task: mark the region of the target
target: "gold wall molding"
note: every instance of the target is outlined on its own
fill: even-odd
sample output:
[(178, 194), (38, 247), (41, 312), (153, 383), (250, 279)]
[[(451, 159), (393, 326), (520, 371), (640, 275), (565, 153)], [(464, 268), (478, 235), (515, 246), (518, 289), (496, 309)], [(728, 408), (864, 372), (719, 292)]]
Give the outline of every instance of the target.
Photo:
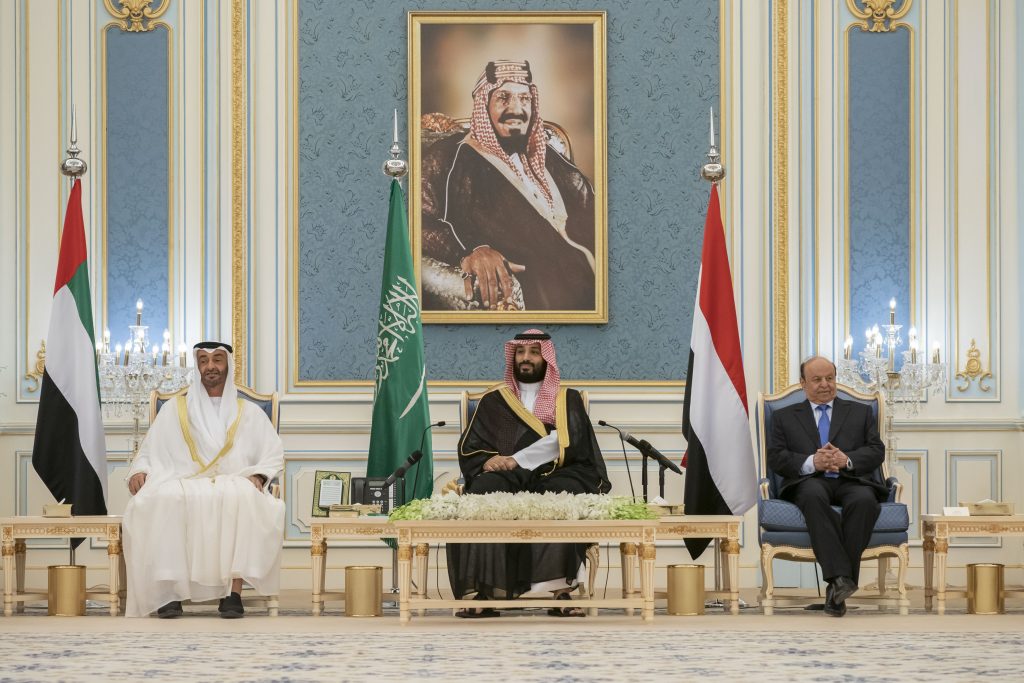
[(772, 276), (773, 293), (773, 364), (774, 370), (773, 385), (775, 389), (785, 386), (789, 383), (789, 221), (788, 183), (789, 125), (789, 83), (788, 79), (789, 61), (788, 42), (789, 0), (774, 0), (773, 64), (774, 78), (773, 98), (774, 126), (773, 134), (774, 144), (773, 203), (774, 245)]
[(245, 383), (252, 384), (247, 379), (247, 264), (248, 258), (246, 237), (247, 215), (246, 160), (247, 142), (246, 79), (246, 0), (232, 0), (231, 11), (231, 107), (232, 129), (231, 147), (232, 251), (232, 321), (231, 338), (234, 350), (235, 376)]
[(172, 0), (163, 0), (157, 10), (151, 10), (152, 0), (118, 0), (121, 6), (120, 10), (115, 7), (112, 0), (104, 0), (104, 5), (109, 14), (117, 20), (117, 26), (124, 32), (147, 32), (156, 28), (155, 20), (160, 18), (169, 8)]
[(33, 369), (25, 374), (24, 379), (34, 383), (26, 389), (29, 393), (33, 393), (39, 390), (45, 368), (46, 350), (46, 339), (40, 341), (40, 347), (36, 354), (36, 360)]
[(903, 18), (910, 10), (913, 0), (904, 0), (899, 10), (892, 9), (896, 0), (860, 0), (864, 7), (863, 9), (857, 7), (857, 0), (846, 0), (847, 7), (852, 14), (861, 20), (855, 24), (865, 31), (874, 32), (887, 32), (895, 30), (899, 25), (898, 20)]
[(966, 392), (973, 381), (977, 380), (979, 389), (984, 392), (991, 391), (992, 386), (984, 384), (986, 380), (990, 380), (994, 377), (991, 372), (985, 370), (981, 361), (981, 351), (977, 348), (976, 341), (973, 337), (969, 348), (966, 353), (968, 359), (965, 368), (956, 373), (955, 378), (962, 381), (963, 384), (956, 386), (957, 390), (961, 392)]

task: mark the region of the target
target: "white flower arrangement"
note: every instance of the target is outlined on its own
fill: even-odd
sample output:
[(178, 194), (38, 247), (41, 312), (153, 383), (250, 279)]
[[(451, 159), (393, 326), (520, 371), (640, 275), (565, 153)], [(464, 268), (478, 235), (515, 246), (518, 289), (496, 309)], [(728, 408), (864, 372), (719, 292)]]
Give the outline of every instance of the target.
[(396, 509), (389, 516), (390, 520), (566, 520), (654, 519), (658, 516), (649, 510), (645, 503), (635, 501), (627, 497), (595, 494), (543, 493), (508, 493), (500, 492), (481, 495), (466, 494), (461, 496), (436, 494), (428, 499), (418, 499)]

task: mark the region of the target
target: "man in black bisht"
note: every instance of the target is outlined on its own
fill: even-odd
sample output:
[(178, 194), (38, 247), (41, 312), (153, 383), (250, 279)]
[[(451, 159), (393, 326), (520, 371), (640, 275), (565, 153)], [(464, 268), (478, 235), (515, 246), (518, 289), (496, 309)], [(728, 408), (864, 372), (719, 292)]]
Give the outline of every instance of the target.
[[(505, 344), (505, 379), (482, 397), (459, 442), (459, 459), (467, 494), (484, 494), (494, 492), (531, 492), (606, 493), (611, 489), (604, 462), (580, 392), (561, 387), (554, 346), (548, 335), (538, 330), (530, 330)], [(525, 593), (551, 592), (559, 599), (569, 600), (585, 558), (586, 544), (449, 544), (447, 548), (450, 583), (457, 598), (473, 595), (481, 599), (515, 598)], [(457, 614), (466, 618), (498, 616), (497, 610), (466, 608)], [(568, 607), (548, 610), (552, 616), (584, 616), (581, 609)]]

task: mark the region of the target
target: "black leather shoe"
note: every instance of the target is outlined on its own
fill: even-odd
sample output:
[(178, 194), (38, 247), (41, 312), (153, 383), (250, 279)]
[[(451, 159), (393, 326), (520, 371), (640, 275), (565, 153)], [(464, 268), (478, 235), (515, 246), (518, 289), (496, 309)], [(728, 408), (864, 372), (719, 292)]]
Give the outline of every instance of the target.
[(165, 619), (179, 617), (183, 615), (182, 603), (179, 601), (172, 601), (159, 608), (157, 611), (158, 618)]
[(220, 600), (218, 608), (221, 617), (226, 619), (241, 618), (244, 614), (244, 609), (242, 603), (240, 594), (233, 591), (230, 595)]
[(826, 615), (834, 617), (840, 617), (844, 616), (847, 610), (845, 602), (836, 602), (835, 595), (834, 582), (827, 585), (826, 594), (826, 600), (824, 606), (824, 611)]
[(830, 585), (833, 589), (834, 598), (836, 603), (842, 603), (851, 596), (858, 590), (858, 586), (850, 577), (840, 576), (833, 579)]

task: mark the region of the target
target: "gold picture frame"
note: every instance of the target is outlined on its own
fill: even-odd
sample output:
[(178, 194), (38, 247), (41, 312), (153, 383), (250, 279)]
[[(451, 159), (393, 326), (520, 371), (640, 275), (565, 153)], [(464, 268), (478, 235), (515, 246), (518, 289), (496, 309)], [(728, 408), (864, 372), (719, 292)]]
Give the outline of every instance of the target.
[(341, 498), (338, 504), (345, 505), (350, 504), (351, 472), (326, 471), (316, 470), (314, 478), (314, 484), (313, 499), (311, 515), (314, 517), (329, 517), (329, 508), (321, 508), (321, 493), (322, 485), (325, 480), (330, 481), (340, 481), (341, 493)]
[(606, 12), (415, 12), (408, 12), (409, 60), (410, 230), (424, 323), (603, 323), (608, 322)]

